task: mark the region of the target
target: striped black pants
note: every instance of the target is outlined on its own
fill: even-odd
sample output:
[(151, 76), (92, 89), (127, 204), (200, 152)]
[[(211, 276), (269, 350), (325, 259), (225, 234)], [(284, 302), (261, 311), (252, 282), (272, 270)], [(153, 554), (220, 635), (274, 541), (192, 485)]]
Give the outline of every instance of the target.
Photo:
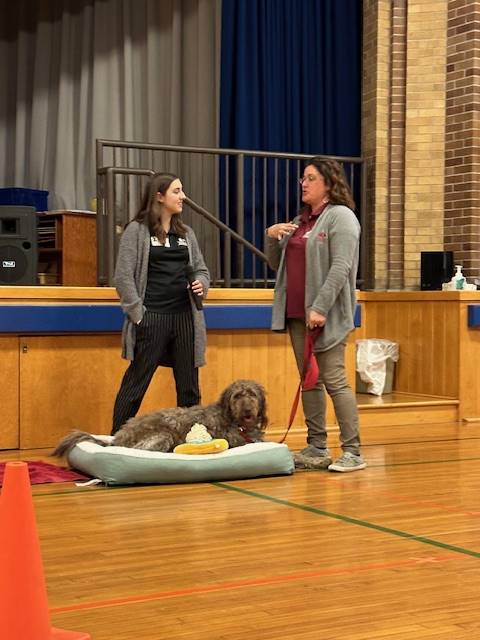
[(194, 335), (192, 312), (164, 314), (147, 311), (141, 323), (136, 326), (136, 341), (134, 358), (125, 373), (114, 405), (112, 435), (130, 418), (136, 415), (153, 376), (160, 362), (165, 359), (167, 352), (171, 357), (177, 397), (177, 406), (186, 407), (201, 403), (198, 376), (198, 370), (194, 365)]

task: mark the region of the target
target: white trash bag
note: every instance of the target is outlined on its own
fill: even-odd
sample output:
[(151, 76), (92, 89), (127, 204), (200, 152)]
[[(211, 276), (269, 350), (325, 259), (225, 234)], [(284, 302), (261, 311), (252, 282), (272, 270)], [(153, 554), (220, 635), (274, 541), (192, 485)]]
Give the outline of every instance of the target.
[(381, 339), (364, 339), (356, 341), (356, 369), (361, 379), (367, 386), (368, 393), (376, 395), (381, 395), (385, 387), (385, 383), (387, 372), (387, 367), (386, 363), (389, 358), (394, 362), (397, 362), (399, 357), (399, 348), (398, 344), (389, 340)]

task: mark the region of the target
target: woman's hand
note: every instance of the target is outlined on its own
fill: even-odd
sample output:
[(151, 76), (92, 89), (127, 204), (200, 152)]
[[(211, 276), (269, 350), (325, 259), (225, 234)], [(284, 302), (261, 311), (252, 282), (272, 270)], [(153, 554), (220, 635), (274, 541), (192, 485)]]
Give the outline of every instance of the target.
[(318, 327), (323, 327), (326, 322), (326, 317), (319, 313), (311, 309), (308, 315), (307, 326), (310, 330)]
[(278, 223), (268, 227), (266, 231), (269, 238), (280, 240), (286, 235), (290, 234), (298, 228), (298, 225), (288, 222), (284, 223)]
[(203, 284), (198, 280), (194, 280), (190, 285), (193, 293), (199, 296), (203, 296), (204, 292), (203, 288)]

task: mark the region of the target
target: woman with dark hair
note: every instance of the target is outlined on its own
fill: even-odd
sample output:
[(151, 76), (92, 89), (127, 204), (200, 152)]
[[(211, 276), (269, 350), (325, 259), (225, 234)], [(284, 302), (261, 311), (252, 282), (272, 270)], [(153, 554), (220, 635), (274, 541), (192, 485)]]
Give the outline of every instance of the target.
[[(343, 472), (353, 471), (365, 468), (366, 464), (360, 453), (359, 421), (355, 395), (348, 383), (345, 370), (345, 351), (347, 335), (353, 330), (356, 301), (355, 291), (359, 252), (360, 225), (353, 211), (355, 205), (341, 165), (335, 161), (314, 157), (308, 161), (301, 180), (303, 208), (292, 222), (274, 224), (267, 229), (266, 251), (270, 266), (277, 271), (272, 320), (272, 330), (288, 329), (300, 375), (304, 369), (304, 341), (310, 337), (313, 343), (313, 352), (319, 368), (319, 375), (314, 388), (302, 390), (302, 402), (307, 428), (307, 447), (296, 455), (298, 466), (309, 466)], [(332, 399), (339, 426), (343, 455), (333, 463), (327, 444), (325, 388)]]
[(180, 178), (170, 173), (156, 173), (146, 185), (139, 211), (133, 220), (126, 226), (120, 241), (114, 280), (125, 316), (122, 334), (122, 357), (131, 361), (125, 373), (114, 405), (112, 435), (131, 417), (136, 415), (151, 380), (158, 366), (172, 366), (175, 381), (178, 406), (188, 407), (200, 403), (198, 368), (205, 363), (206, 333), (203, 310), (193, 296), (205, 296), (208, 290), (210, 277), (193, 230), (182, 222), (180, 215), (186, 198)]

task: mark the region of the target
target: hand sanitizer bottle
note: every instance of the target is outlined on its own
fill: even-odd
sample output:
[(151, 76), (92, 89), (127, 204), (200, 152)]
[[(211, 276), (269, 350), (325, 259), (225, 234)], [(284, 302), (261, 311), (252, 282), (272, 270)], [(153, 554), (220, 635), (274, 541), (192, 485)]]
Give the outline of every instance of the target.
[(453, 280), (455, 284), (455, 289), (458, 290), (464, 290), (465, 278), (462, 273), (462, 265), (455, 265), (456, 272), (453, 278)]

